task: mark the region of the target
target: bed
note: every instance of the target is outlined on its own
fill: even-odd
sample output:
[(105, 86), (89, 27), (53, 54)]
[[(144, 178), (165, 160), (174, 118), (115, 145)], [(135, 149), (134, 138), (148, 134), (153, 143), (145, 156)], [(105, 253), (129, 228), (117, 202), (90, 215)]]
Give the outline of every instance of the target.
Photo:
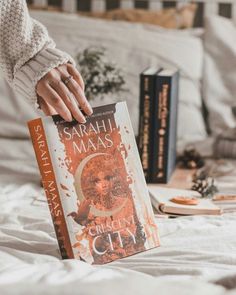
[[(234, 277), (231, 282), (235, 282), (236, 272), (236, 212), (213, 217), (207, 216), (184, 217), (173, 219), (156, 218), (161, 241), (161, 247), (101, 266), (92, 266), (80, 261), (72, 260), (61, 260), (51, 219), (46, 200), (40, 184), (40, 178), (25, 122), (38, 115), (27, 104), (19, 103), (20, 99), (9, 87), (6, 82), (0, 79), (0, 96), (6, 104), (0, 110), (1, 127), (0, 132), (0, 209), (0, 294), (86, 294), (90, 295), (95, 294), (171, 294), (175, 292), (181, 294), (234, 294), (235, 290), (228, 290), (220, 284), (216, 284), (217, 280)], [(199, 99), (202, 88), (203, 71), (209, 73), (208, 69), (203, 70), (204, 53), (198, 31), (184, 32), (168, 32), (164, 29), (135, 25), (130, 25), (120, 22), (118, 30), (114, 24), (107, 25), (106, 21), (97, 21), (96, 29), (106, 33), (111, 39), (106, 41), (107, 49), (112, 49), (112, 38), (109, 32), (115, 32), (121, 45), (123, 41), (124, 30), (132, 36), (138, 30), (143, 38), (159, 49), (156, 55), (152, 52), (154, 60), (171, 56), (164, 64), (176, 63), (181, 67), (183, 88), (188, 92), (181, 92), (180, 110), (187, 120), (179, 127), (179, 151), (189, 141), (208, 158), (212, 157), (214, 137), (214, 132), (209, 137), (201, 115), (202, 109)], [(46, 25), (50, 33), (61, 47), (75, 55), (78, 48), (74, 38), (78, 38), (80, 46), (85, 47), (90, 44), (88, 39), (93, 38), (95, 20), (65, 14), (36, 11), (31, 14)], [(221, 191), (235, 191), (236, 163), (229, 159), (225, 162), (232, 167), (231, 172), (217, 179)], [(137, 94), (135, 90), (127, 100), (135, 131), (137, 129)], [(132, 76), (149, 60), (150, 50), (146, 51), (142, 48), (142, 65), (130, 69), (131, 86), (138, 82)], [(74, 12), (75, 1), (61, 1), (64, 10)], [(93, 9), (105, 9), (104, 1), (94, 0)], [(232, 125), (235, 121), (222, 120), (219, 128), (223, 129)], [(88, 38), (82, 39), (85, 35), (72, 29), (80, 26), (87, 30)], [(128, 49), (126, 53), (118, 59), (124, 64), (131, 55)], [(195, 58), (179, 57), (181, 51), (192, 54)], [(34, 1), (36, 5), (47, 6), (46, 1)], [(120, 2), (136, 5), (134, 1), (125, 0)], [(159, 42), (164, 42), (163, 48), (168, 48), (166, 55)], [(218, 20), (221, 28), (226, 20)], [(235, 1), (230, 6), (235, 12)], [(219, 42), (211, 37), (211, 43), (216, 47), (212, 42)], [(216, 1), (209, 1), (214, 8)], [(226, 46), (233, 51), (235, 46)], [(216, 23), (214, 18), (210, 28)], [(211, 107), (206, 98), (205, 104)], [(157, 1), (148, 1), (154, 5)], [(226, 39), (225, 43), (234, 42)], [(235, 13), (229, 15), (234, 19)], [(178, 55), (171, 54), (177, 50)], [(210, 114), (216, 110), (209, 109)], [(141, 59), (137, 53), (136, 59)], [(184, 39), (185, 45), (181, 47)], [(227, 57), (231, 52), (227, 51)]]
[[(0, 139), (0, 185), (1, 201), (0, 246), (0, 294), (96, 294), (100, 293), (109, 294), (168, 294), (175, 292), (182, 294), (228, 294), (222, 286), (216, 285), (213, 282), (223, 277), (228, 277), (236, 273), (236, 237), (235, 232), (236, 214), (212, 217), (206, 216), (184, 217), (176, 219), (155, 219), (159, 229), (161, 243), (161, 247), (102, 266), (91, 266), (83, 262), (72, 260), (61, 260), (49, 211), (39, 180), (38, 170), (35, 162), (32, 148), (28, 140)], [(236, 175), (236, 171), (220, 182), (224, 185), (231, 184)]]

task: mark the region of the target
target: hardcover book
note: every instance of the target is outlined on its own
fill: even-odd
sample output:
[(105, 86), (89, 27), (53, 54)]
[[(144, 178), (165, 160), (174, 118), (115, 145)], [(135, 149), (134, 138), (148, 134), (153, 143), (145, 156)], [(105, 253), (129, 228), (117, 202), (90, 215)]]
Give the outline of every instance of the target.
[(140, 75), (140, 98), (139, 127), (139, 131), (138, 146), (142, 165), (145, 177), (147, 182), (149, 182), (151, 176), (152, 156), (153, 130), (152, 132), (153, 126), (152, 119), (153, 112), (154, 102), (156, 98), (156, 74), (160, 69), (150, 67), (143, 71)]
[[(156, 185), (150, 184), (148, 187), (152, 203), (157, 212), (161, 214), (166, 214), (171, 216), (186, 215), (221, 215), (221, 209), (213, 203), (212, 200), (208, 199), (201, 198), (201, 196), (197, 191), (169, 188), (161, 187)], [(177, 197), (178, 198), (193, 197), (197, 199), (198, 203), (194, 205), (184, 204), (179, 204), (172, 201), (172, 199)]]
[(178, 90), (179, 72), (175, 69), (164, 69), (157, 74), (156, 81), (156, 97), (153, 109), (153, 136), (152, 149), (153, 147), (152, 158), (151, 177), (150, 182), (155, 183), (167, 183), (169, 180), (174, 170), (176, 162), (176, 152), (177, 130), (178, 98)]
[(93, 114), (88, 117), (85, 124), (80, 124), (76, 121), (66, 122), (59, 116), (55, 116), (35, 119), (28, 124), (42, 179), (57, 237), (62, 258), (75, 258), (93, 264), (102, 264), (159, 246), (158, 235), (151, 204), (128, 112), (125, 101), (113, 104), (94, 108)]
[(213, 198), (212, 199), (215, 205), (216, 205), (221, 208), (221, 209), (223, 213), (236, 212), (236, 195), (235, 193), (231, 193), (228, 192), (224, 193), (219, 193), (215, 194)]

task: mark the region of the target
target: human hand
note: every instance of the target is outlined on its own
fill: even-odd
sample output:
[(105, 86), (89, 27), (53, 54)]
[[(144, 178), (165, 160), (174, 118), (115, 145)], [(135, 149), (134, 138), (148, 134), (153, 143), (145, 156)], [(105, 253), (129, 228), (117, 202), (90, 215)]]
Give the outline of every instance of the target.
[(86, 121), (84, 116), (79, 108), (80, 107), (87, 115), (91, 115), (93, 111), (90, 105), (85, 96), (84, 91), (84, 83), (82, 78), (80, 74), (77, 70), (73, 65), (68, 63), (59, 66), (53, 69), (49, 72), (37, 83), (36, 87), (36, 91), (38, 95), (38, 101), (39, 105), (43, 112), (47, 115), (51, 115), (58, 114), (62, 117), (67, 121), (72, 121), (73, 117), (80, 123), (85, 123)]

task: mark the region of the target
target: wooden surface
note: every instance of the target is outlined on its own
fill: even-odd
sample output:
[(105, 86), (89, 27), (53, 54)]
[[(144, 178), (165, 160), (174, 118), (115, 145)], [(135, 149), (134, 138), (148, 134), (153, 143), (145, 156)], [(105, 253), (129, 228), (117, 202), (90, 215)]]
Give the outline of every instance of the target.
[(176, 188), (183, 189), (190, 189), (192, 185), (192, 177), (196, 170), (192, 169), (186, 169), (176, 168), (168, 184), (157, 184), (160, 186)]
[[(236, 160), (230, 159), (206, 159), (205, 169), (207, 169), (210, 176), (214, 178), (216, 182), (219, 192), (223, 192), (234, 193), (236, 192)], [(166, 187), (178, 188), (183, 189), (190, 189), (192, 185), (192, 180), (193, 174), (197, 171), (194, 169), (184, 169), (176, 168), (168, 184), (158, 184), (158, 185)]]

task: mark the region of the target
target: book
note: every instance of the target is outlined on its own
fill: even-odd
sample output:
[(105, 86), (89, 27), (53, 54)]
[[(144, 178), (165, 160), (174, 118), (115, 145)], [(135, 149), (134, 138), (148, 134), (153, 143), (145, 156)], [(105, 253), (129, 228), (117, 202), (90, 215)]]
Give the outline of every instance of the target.
[[(157, 211), (163, 214), (168, 214), (177, 216), (180, 215), (221, 215), (221, 209), (217, 206), (209, 199), (203, 199), (199, 193), (195, 191), (189, 190), (177, 189), (171, 188), (161, 187), (157, 185), (150, 184), (148, 186), (149, 192), (151, 199), (152, 204)], [(176, 203), (170, 200), (179, 197), (184, 197), (197, 199), (198, 203), (195, 205), (185, 205)]]
[(86, 124), (80, 124), (76, 121), (66, 122), (58, 115), (38, 119), (28, 122), (29, 129), (42, 178), (44, 188), (55, 229), (62, 258), (75, 258), (93, 264), (102, 264), (159, 246), (158, 234), (141, 164), (126, 104), (125, 102), (112, 104), (94, 108), (92, 116), (87, 117)]
[(215, 205), (216, 205), (221, 208), (221, 209), (223, 213), (236, 212), (236, 195), (235, 193), (231, 193), (227, 192), (228, 193), (218, 193), (214, 195), (212, 199)]
[(177, 130), (178, 98), (178, 89), (179, 73), (177, 69), (165, 69), (157, 73), (156, 82), (156, 97), (153, 109), (153, 137), (152, 135), (153, 140), (152, 144), (153, 148), (151, 173), (150, 182), (155, 183), (167, 183), (169, 180), (174, 170), (176, 162), (176, 152)]
[(153, 121), (152, 114), (154, 105), (154, 101), (156, 97), (155, 91), (156, 87), (156, 74), (161, 70), (154, 67), (149, 67), (140, 74), (140, 97), (139, 126), (139, 130), (138, 145), (140, 156), (145, 178), (148, 183), (150, 181), (151, 173), (152, 149), (152, 145), (153, 137), (152, 130), (153, 126), (152, 119)]

